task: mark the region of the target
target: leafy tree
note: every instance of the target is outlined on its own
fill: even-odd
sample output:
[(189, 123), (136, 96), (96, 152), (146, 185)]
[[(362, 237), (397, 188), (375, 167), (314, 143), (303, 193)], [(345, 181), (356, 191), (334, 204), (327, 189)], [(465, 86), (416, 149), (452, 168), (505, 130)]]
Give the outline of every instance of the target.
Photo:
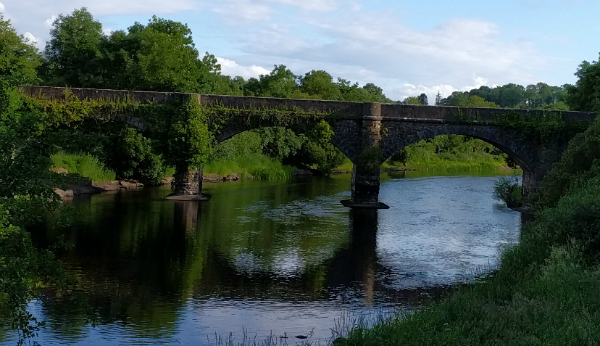
[(35, 248), (25, 227), (49, 219), (60, 206), (59, 198), (53, 191), (53, 186), (60, 184), (49, 170), (50, 163), (49, 154), (52, 147), (48, 145), (40, 115), (23, 111), (20, 96), (15, 90), (18, 85), (36, 81), (35, 69), (39, 63), (39, 57), (36, 49), (21, 36), (17, 35), (10, 22), (0, 17), (0, 198), (0, 319), (7, 321), (10, 328), (18, 332), (20, 344), (27, 338), (34, 336), (39, 327), (38, 321), (27, 310), (27, 304), (36, 297), (47, 284), (54, 283), (59, 290), (69, 283), (62, 267), (55, 260), (52, 252), (48, 250), (39, 250)]
[(5, 20), (0, 12), (0, 83), (5, 87), (31, 84), (37, 81), (36, 69), (40, 64), (40, 57), (35, 47), (22, 36), (17, 34), (9, 20)]
[(321, 99), (330, 100), (339, 100), (342, 96), (337, 84), (333, 82), (332, 76), (327, 72), (320, 70), (312, 70), (304, 75), (300, 80), (301, 91), (312, 96), (317, 96)]
[(390, 103), (394, 102), (383, 94), (383, 90), (379, 87), (372, 83), (368, 83), (362, 88), (366, 91), (372, 96), (375, 102)]
[(424, 105), (428, 105), (428, 98), (426, 94), (424, 93), (422, 93), (422, 94), (418, 96), (418, 97), (420, 104)]
[(466, 93), (455, 91), (450, 95), (446, 98), (441, 100), (441, 104), (443, 105), (452, 106), (460, 106), (467, 103), (469, 97), (468, 93)]
[(560, 101), (555, 103), (542, 105), (543, 106), (538, 107), (538, 109), (549, 110), (568, 111), (571, 109), (569, 107), (565, 102), (561, 101)]
[(422, 104), (420, 99), (417, 97), (409, 96), (411, 97), (406, 97), (402, 102), (403, 104), (410, 105), (420, 105)]
[[(199, 88), (198, 81), (199, 69), (201, 64), (198, 59), (199, 54), (194, 45), (190, 30), (186, 25), (154, 16), (144, 28), (137, 24), (129, 28), (130, 50), (126, 53), (133, 58), (126, 62), (125, 71), (129, 72), (131, 83), (130, 87), (143, 90), (191, 92), (195, 91)], [(208, 57), (201, 63), (209, 64)]]
[(478, 96), (469, 96), (468, 99), (464, 100), (460, 103), (459, 102), (458, 106), (471, 107), (478, 107), (495, 108), (499, 108), (499, 105), (495, 104), (496, 103), (485, 101), (482, 97)]
[(442, 99), (440, 92), (439, 91), (436, 95), (435, 104), (437, 106), (441, 105)]
[(366, 86), (361, 88), (357, 82), (353, 84), (349, 81), (338, 77), (337, 85), (342, 95), (342, 100), (346, 101), (361, 102), (386, 102), (379, 99), (382, 95), (378, 90), (382, 90), (371, 83), (366, 89)]
[(318, 124), (306, 134), (307, 139), (303, 144), (297, 155), (292, 158), (292, 162), (300, 162), (313, 167), (322, 174), (330, 174), (333, 169), (343, 163), (345, 159), (345, 155), (335, 147), (330, 141), (334, 134), (331, 128), (327, 122), (322, 121)]
[(583, 111), (600, 111), (600, 60), (591, 62), (584, 61), (580, 64), (575, 74), (579, 78), (575, 85), (566, 85), (567, 97), (567, 104), (572, 110)]
[(103, 38), (102, 25), (93, 18), (92, 14), (88, 12), (86, 8), (81, 8), (66, 16), (61, 14), (54, 22), (50, 34), (50, 39), (47, 44), (44, 53), (46, 61), (40, 70), (46, 81), (53, 85), (91, 87), (97, 85), (101, 74), (100, 49), (100, 44)]
[(109, 148), (110, 152), (106, 160), (109, 167), (114, 170), (118, 179), (137, 179), (148, 185), (155, 185), (159, 184), (164, 176), (165, 170), (161, 156), (154, 153), (150, 139), (142, 135), (138, 130), (128, 126), (123, 126), (119, 132), (114, 138)]
[(276, 65), (269, 75), (261, 75), (259, 79), (251, 78), (246, 85), (243, 93), (248, 96), (261, 96), (285, 98), (292, 98), (299, 93), (299, 87), (297, 83), (297, 76), (284, 65)]

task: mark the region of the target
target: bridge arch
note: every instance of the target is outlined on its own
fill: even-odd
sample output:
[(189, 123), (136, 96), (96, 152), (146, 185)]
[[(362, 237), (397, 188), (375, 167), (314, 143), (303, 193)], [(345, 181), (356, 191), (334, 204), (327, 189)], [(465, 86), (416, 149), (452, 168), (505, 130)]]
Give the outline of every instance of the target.
[(445, 124), (427, 123), (426, 125), (418, 123), (386, 124), (387, 132), (382, 140), (382, 157), (384, 161), (407, 146), (422, 140), (442, 135), (461, 135), (482, 140), (496, 147), (506, 154), (523, 169), (523, 184), (524, 194), (534, 190), (545, 173), (546, 166), (541, 163), (540, 153), (544, 151), (541, 145), (531, 140), (525, 140), (514, 130), (501, 128), (497, 126), (483, 125)]
[(334, 146), (354, 163), (359, 153), (360, 139), (356, 136), (347, 136), (348, 131), (359, 131), (360, 128), (356, 121), (349, 120), (322, 119), (306, 119), (304, 121), (289, 125), (283, 125), (270, 122), (263, 122), (256, 124), (250, 124), (241, 122), (232, 124), (221, 129), (215, 133), (215, 142), (219, 144), (235, 136), (244, 132), (262, 128), (281, 127), (293, 130), (297, 134), (305, 133), (309, 131), (320, 122), (324, 120), (329, 124), (334, 134), (330, 142)]

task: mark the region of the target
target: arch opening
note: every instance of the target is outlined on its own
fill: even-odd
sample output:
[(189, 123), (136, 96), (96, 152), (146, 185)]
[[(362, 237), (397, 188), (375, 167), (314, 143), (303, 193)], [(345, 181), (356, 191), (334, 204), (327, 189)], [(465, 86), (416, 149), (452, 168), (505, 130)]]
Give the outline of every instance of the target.
[(349, 172), (352, 168), (352, 162), (344, 150), (335, 139), (335, 132), (331, 125), (324, 121), (300, 128), (276, 126), (262, 126), (250, 129), (240, 128), (229, 128), (216, 135), (216, 144), (213, 148), (209, 163), (204, 167), (211, 171), (217, 161), (244, 161), (251, 164), (247, 158), (253, 157), (264, 162), (268, 160), (272, 161), (273, 165), (294, 167), (294, 172), (307, 174), (326, 175), (341, 167)]

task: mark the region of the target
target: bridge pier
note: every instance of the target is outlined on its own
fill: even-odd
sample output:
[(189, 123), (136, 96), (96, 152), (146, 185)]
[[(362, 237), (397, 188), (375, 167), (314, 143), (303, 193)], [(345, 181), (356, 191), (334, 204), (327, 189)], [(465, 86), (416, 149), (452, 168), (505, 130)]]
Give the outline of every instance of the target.
[(378, 197), (380, 188), (380, 168), (378, 167), (374, 170), (370, 170), (354, 163), (352, 174), (351, 187), (351, 199), (340, 201), (344, 206), (352, 208), (369, 209), (389, 209), (389, 206), (378, 201)]
[(202, 194), (202, 179), (203, 169), (191, 170), (187, 168), (175, 171), (173, 185), (174, 191), (165, 198), (169, 200), (188, 201), (206, 201), (210, 199), (210, 195)]
[(382, 137), (381, 130), (381, 122), (382, 118), (381, 113), (382, 108), (380, 103), (367, 103), (362, 105), (362, 116), (357, 135), (360, 140), (360, 148), (362, 149), (356, 158), (353, 167), (351, 185), (351, 199), (340, 201), (344, 206), (352, 208), (375, 209), (390, 209), (387, 205), (378, 201), (380, 185), (380, 166), (382, 162), (382, 152), (380, 146)]

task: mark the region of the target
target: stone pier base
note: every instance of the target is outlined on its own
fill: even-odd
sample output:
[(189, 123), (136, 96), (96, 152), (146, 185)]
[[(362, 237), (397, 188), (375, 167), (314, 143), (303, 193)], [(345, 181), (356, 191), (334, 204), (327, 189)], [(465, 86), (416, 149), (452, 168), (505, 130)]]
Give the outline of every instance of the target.
[(206, 201), (210, 199), (210, 195), (202, 194), (202, 169), (197, 170), (185, 171), (175, 173), (173, 183), (174, 192), (165, 198), (169, 200), (186, 201)]
[(380, 186), (380, 170), (378, 169), (374, 171), (369, 171), (355, 164), (353, 168), (351, 188), (351, 199), (339, 201), (345, 206), (350, 208), (373, 209), (389, 209), (389, 206), (378, 201), (379, 190)]

